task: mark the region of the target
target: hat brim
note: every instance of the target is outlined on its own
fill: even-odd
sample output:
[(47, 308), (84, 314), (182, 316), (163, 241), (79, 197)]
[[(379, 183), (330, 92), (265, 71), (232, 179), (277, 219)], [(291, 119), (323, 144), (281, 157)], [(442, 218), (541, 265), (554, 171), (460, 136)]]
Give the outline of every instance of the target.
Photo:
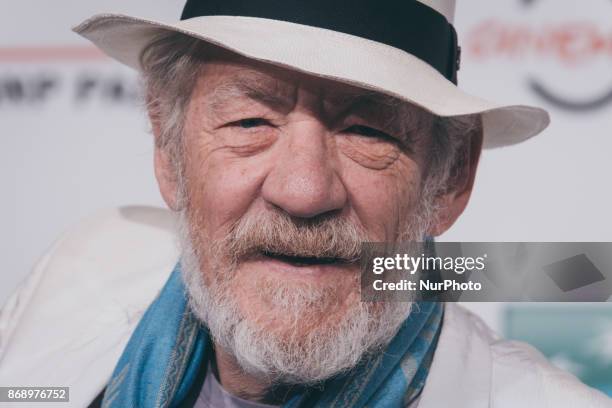
[(281, 21), (260, 18), (233, 16), (204, 16), (181, 21), (174, 24), (155, 21), (117, 14), (102, 14), (92, 17), (72, 29), (89, 40), (111, 57), (137, 70), (141, 69), (139, 60), (142, 50), (159, 34), (170, 31), (186, 34), (249, 58), (363, 88), (380, 92), (417, 105), (437, 115), (445, 117), (477, 114), (482, 115), (484, 135), (484, 148), (491, 148), (515, 144), (535, 136), (547, 127), (550, 121), (548, 113), (540, 108), (522, 105), (501, 105), (467, 94), (426, 63), (411, 54), (387, 45), (355, 36), (320, 28)]

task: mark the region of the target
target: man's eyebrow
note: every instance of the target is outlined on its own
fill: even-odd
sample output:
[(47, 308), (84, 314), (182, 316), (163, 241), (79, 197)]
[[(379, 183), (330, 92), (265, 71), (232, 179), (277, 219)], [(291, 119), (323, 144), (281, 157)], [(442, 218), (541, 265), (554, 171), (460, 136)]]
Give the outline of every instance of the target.
[(217, 86), (213, 92), (207, 97), (207, 102), (213, 111), (220, 111), (233, 102), (238, 98), (248, 98), (260, 102), (273, 108), (286, 108), (292, 105), (295, 101), (294, 95), (283, 88), (279, 82), (269, 78), (249, 75), (243, 77), (233, 78)]
[(391, 96), (372, 91), (362, 90), (364, 91), (355, 91), (334, 95), (330, 95), (326, 98), (328, 106), (337, 114), (341, 116), (356, 111), (364, 113), (368, 111), (381, 113), (384, 112), (385, 119), (393, 122), (402, 117), (406, 107), (406, 104)]
[(352, 92), (347, 94), (334, 96), (330, 97), (330, 101), (337, 109), (341, 109), (344, 113), (356, 109), (367, 112), (369, 110), (377, 112), (385, 112), (385, 119), (389, 121), (402, 123), (404, 130), (409, 130), (409, 121), (413, 126), (417, 125), (417, 119), (421, 119), (424, 115), (421, 109), (407, 102), (399, 100), (391, 96), (372, 91), (365, 91), (361, 92)]

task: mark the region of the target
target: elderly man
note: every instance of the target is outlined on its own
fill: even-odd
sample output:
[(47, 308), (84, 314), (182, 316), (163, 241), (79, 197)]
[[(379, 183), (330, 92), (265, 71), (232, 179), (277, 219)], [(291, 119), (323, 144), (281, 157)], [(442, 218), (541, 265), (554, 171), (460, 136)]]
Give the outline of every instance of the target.
[[(165, 285), (138, 322), (111, 373), (100, 373), (105, 387), (90, 397), (91, 406), (120, 407), (366, 407), (610, 406), (607, 398), (547, 363), (537, 352), (523, 344), (500, 341), (475, 317), (456, 306), (432, 302), (363, 302), (359, 293), (361, 243), (417, 241), (444, 233), (462, 213), (470, 197), (481, 148), (513, 144), (539, 133), (549, 123), (545, 111), (525, 106), (499, 106), (465, 94), (455, 86), (459, 52), (452, 22), (453, 1), (414, 0), (373, 2), (295, 1), (188, 1), (179, 24), (165, 24), (117, 15), (96, 16), (75, 29), (117, 60), (139, 69), (144, 80), (148, 112), (155, 140), (155, 173), (163, 199), (177, 215), (181, 257)], [(136, 292), (139, 282), (125, 278), (116, 286), (127, 285)]]

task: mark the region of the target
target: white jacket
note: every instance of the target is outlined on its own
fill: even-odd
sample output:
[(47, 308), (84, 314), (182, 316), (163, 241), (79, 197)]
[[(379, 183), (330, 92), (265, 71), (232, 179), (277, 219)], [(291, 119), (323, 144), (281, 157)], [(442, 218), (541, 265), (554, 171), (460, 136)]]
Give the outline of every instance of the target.
[[(105, 386), (122, 351), (141, 316), (165, 282), (178, 258), (178, 250), (173, 233), (174, 219), (169, 211), (148, 207), (124, 207), (96, 215), (82, 222), (66, 234), (51, 248), (4, 306), (0, 314), (0, 386), (70, 386), (70, 402), (54, 405), (65, 407), (86, 407)], [(451, 407), (455, 408), (584, 407), (612, 407), (612, 400), (579, 382), (575, 377), (553, 366), (538, 352), (527, 344), (499, 339), (477, 316), (454, 304), (447, 304), (440, 338), (427, 381), (418, 403), (418, 408)]]

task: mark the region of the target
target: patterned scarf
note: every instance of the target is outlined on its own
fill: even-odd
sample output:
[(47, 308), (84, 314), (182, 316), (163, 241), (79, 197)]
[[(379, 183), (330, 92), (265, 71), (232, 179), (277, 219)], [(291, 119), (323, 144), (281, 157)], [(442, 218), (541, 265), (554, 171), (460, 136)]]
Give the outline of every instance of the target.
[[(156, 299), (149, 307), (133, 333), (116, 366), (105, 392), (102, 407), (111, 408), (137, 407), (144, 408), (161, 408), (185, 406), (188, 395), (201, 374), (202, 365), (210, 358), (212, 349), (208, 332), (192, 313), (187, 303), (187, 294), (181, 278), (180, 264), (177, 264), (169, 279)], [(406, 406), (418, 396), (425, 383), (441, 327), (443, 305), (435, 302), (418, 302), (413, 305), (413, 310), (385, 351), (369, 357), (348, 373), (329, 380), (312, 392), (307, 391), (294, 397), (282, 406), (289, 408), (306, 407), (366, 407), (374, 408)]]

